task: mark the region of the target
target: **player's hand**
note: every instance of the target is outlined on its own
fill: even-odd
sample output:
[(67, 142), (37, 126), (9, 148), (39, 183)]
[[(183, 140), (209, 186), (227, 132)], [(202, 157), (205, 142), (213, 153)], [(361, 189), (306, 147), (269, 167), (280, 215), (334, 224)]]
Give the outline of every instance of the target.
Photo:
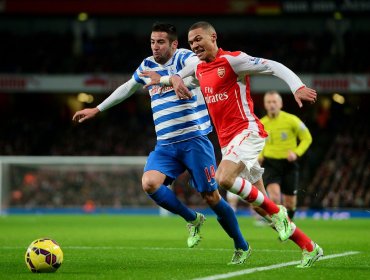
[(292, 151), (288, 151), (287, 161), (288, 160), (290, 162), (296, 161), (298, 157), (297, 154)]
[(95, 115), (99, 113), (100, 112), (98, 108), (88, 108), (76, 112), (73, 117), (72, 120), (76, 122), (81, 123), (88, 119), (95, 117)]
[(182, 79), (182, 78), (177, 75), (172, 75), (174, 76), (171, 76), (170, 80), (177, 95), (179, 99), (186, 99), (186, 100), (192, 97), (192, 94), (185, 85)]
[(150, 78), (151, 80), (148, 84), (144, 85), (144, 87), (145, 89), (149, 87), (149, 86), (156, 85), (160, 84), (160, 77), (161, 77), (157, 72), (153, 71), (142, 71), (140, 75), (138, 76)]
[(303, 87), (299, 89), (294, 93), (294, 97), (300, 108), (304, 106), (303, 105), (302, 101), (307, 101), (311, 103), (311, 104), (315, 103), (317, 99), (317, 95), (316, 90), (307, 87)]

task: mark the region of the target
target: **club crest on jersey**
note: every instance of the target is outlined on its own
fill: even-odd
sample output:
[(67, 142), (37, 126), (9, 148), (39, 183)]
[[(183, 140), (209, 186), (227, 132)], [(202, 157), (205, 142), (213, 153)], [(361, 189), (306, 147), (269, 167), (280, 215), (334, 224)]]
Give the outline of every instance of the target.
[(225, 75), (225, 71), (226, 73), (225, 67), (218, 67), (217, 71), (217, 75), (221, 78), (223, 78)]

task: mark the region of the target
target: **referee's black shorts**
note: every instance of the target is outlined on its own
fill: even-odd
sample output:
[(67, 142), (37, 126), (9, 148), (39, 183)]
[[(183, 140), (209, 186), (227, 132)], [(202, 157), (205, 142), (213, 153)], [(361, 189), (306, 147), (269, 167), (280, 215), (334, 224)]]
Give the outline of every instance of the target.
[(280, 185), (281, 193), (288, 195), (295, 195), (297, 194), (299, 178), (299, 165), (297, 161), (291, 162), (285, 159), (280, 159), (264, 158), (263, 165), (264, 168), (263, 179), (265, 187), (272, 183), (276, 183)]

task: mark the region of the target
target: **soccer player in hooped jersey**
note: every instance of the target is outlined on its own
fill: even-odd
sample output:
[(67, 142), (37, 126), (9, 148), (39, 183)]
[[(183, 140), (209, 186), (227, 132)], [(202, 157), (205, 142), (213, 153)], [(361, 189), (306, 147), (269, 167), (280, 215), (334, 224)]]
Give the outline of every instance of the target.
[[(274, 225), (279, 234), (281, 240), (292, 239), (303, 251), (302, 262), (297, 266), (302, 268), (309, 267), (323, 254), (323, 250), (290, 221), (286, 224), (274, 223), (274, 219), (279, 211), (284, 210), (286, 215), (286, 209), (273, 203), (260, 191), (246, 179), (259, 184), (261, 189), (263, 185), (261, 178), (261, 168), (258, 163), (258, 155), (262, 151), (267, 134), (260, 121), (255, 115), (253, 109), (253, 103), (250, 93), (249, 74), (263, 74), (277, 76), (286, 82), (294, 94), (295, 99), (300, 107), (302, 107), (302, 101), (316, 102), (316, 91), (306, 87), (299, 78), (289, 69), (280, 63), (270, 60), (252, 57), (240, 51), (234, 52), (225, 51), (217, 47), (217, 34), (212, 25), (206, 22), (199, 22), (192, 25), (189, 30), (188, 39), (191, 48), (200, 61), (183, 69), (175, 75), (167, 79), (159, 79), (164, 83), (168, 81), (173, 85), (179, 99), (187, 99), (192, 95), (184, 85), (182, 78), (195, 75), (199, 82), (201, 90), (205, 98), (209, 112), (217, 133), (223, 156), (220, 164), (216, 172), (216, 180), (221, 187), (238, 195), (243, 199), (261, 208), (271, 216)], [(155, 78), (153, 83), (158, 82)], [(260, 180), (256, 180), (258, 175)]]
[[(157, 143), (154, 150), (149, 154), (142, 179), (142, 186), (145, 192), (160, 206), (175, 214), (179, 215), (187, 221), (189, 230), (188, 247), (193, 248), (200, 240), (200, 229), (205, 219), (203, 215), (192, 210), (185, 206), (167, 186), (177, 177), (187, 169), (191, 175), (194, 186), (214, 212), (216, 213), (218, 222), (234, 242), (235, 251), (230, 264), (243, 264), (250, 253), (249, 245), (242, 235), (234, 212), (227, 202), (222, 198), (218, 191), (218, 186), (215, 180), (216, 163), (213, 146), (207, 136), (212, 129), (206, 106), (198, 87), (191, 86), (191, 78), (188, 85), (193, 97), (186, 100), (180, 100), (171, 86), (163, 86), (152, 85), (148, 86), (157, 139)], [(142, 86), (150, 83), (150, 79), (141, 74), (149, 70), (154, 71), (160, 75), (170, 75), (176, 73), (188, 64), (192, 64), (194, 60), (198, 61), (194, 53), (189, 50), (177, 48), (178, 44), (176, 30), (173, 25), (160, 23), (153, 24), (150, 41), (153, 56), (144, 59), (133, 75), (131, 79), (116, 89), (111, 95), (95, 108), (89, 108), (76, 112), (73, 117), (74, 121), (82, 122), (95, 116), (99, 113), (123, 101), (131, 95)]]

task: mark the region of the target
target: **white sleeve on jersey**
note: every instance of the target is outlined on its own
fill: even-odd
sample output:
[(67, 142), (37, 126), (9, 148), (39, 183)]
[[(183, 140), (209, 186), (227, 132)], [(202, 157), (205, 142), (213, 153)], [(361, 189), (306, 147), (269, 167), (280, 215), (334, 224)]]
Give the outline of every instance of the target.
[(196, 65), (200, 62), (198, 57), (194, 55), (192, 56), (187, 59), (186, 58), (185, 65), (185, 66), (192, 65), (194, 68), (195, 70)]
[(195, 71), (196, 67), (199, 62), (199, 61), (198, 57), (194, 56), (193, 56), (186, 60), (186, 62), (185, 67), (178, 72), (177, 73), (182, 79), (193, 76), (195, 79)]
[(300, 87), (305, 86), (301, 80), (294, 72), (284, 65), (278, 62), (271, 60), (260, 58), (252, 57), (242, 52), (237, 56), (225, 55), (229, 62), (235, 72), (239, 75), (260, 74), (273, 75), (281, 79), (287, 83), (291, 90), (294, 94)]
[[(197, 56), (190, 56), (185, 62), (185, 66), (183, 69), (186, 67), (192, 67), (194, 70), (194, 74), (188, 76), (183, 78), (184, 82), (185, 85), (189, 88), (194, 88), (199, 86), (199, 81), (196, 79), (195, 74), (196, 65), (199, 63), (199, 60)], [(178, 71), (181, 72), (182, 72), (182, 70)], [(181, 78), (181, 75), (180, 76)]]
[(101, 111), (103, 111), (112, 107), (118, 104), (130, 96), (138, 90), (141, 85), (141, 84), (136, 82), (134, 78), (131, 78), (131, 79), (120, 86), (108, 97), (101, 103), (96, 107)]

